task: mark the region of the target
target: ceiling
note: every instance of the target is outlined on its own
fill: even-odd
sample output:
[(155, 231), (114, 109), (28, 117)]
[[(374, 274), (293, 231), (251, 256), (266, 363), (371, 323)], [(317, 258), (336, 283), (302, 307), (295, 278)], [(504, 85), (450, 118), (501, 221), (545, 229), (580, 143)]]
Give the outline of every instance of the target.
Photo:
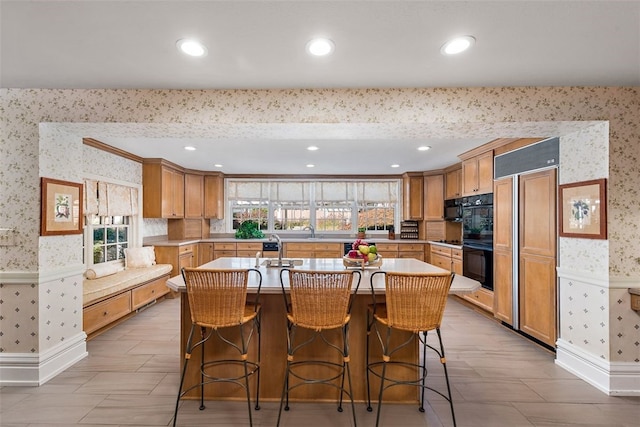
[[(632, 1), (366, 1), (96, 1), (22, 1), (0, 0), (0, 87), (5, 88), (56, 88), (229, 89), (470, 87), (493, 86), (640, 86), (640, 1)], [(88, 136), (143, 157), (162, 157), (191, 169), (214, 170), (213, 164), (221, 162), (224, 173), (395, 174), (410, 170), (436, 169), (457, 162), (456, 155), (504, 134), (470, 138), (470, 133), (438, 132), (386, 126), (383, 133), (374, 125), (351, 126), (338, 124), (315, 127), (305, 124), (274, 125), (262, 133), (248, 132), (240, 126), (218, 127), (186, 135), (171, 128), (156, 136), (153, 131), (120, 137), (105, 127)], [(444, 57), (439, 49), (446, 40), (456, 35), (472, 35), (478, 40), (472, 49), (456, 57)], [(193, 36), (208, 45), (208, 55), (203, 58), (187, 58), (176, 50), (176, 40)], [(304, 48), (307, 41), (316, 36), (330, 37), (337, 47), (331, 57), (309, 57)], [(433, 149), (417, 154), (418, 145), (430, 145)], [(196, 146), (197, 152), (184, 153), (184, 145)], [(312, 144), (321, 148), (313, 154), (305, 150)], [(390, 170), (390, 163), (401, 165)]]

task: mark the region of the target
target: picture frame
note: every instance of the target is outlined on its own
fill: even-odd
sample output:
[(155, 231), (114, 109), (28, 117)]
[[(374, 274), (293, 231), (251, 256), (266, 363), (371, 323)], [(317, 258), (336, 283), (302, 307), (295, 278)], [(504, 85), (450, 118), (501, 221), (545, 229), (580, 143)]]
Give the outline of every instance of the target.
[(607, 219), (606, 178), (593, 180), (559, 185), (559, 201), (558, 201), (560, 225), (559, 237), (566, 237), (596, 239), (607, 239)]
[(83, 222), (83, 184), (41, 177), (41, 236), (76, 234), (82, 234)]

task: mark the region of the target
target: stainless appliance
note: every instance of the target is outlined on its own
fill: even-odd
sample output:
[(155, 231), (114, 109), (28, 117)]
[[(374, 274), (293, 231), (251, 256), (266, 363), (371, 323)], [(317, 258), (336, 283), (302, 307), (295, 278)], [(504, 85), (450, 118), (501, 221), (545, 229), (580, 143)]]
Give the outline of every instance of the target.
[(485, 194), (476, 196), (461, 198), (463, 231), (463, 240), (462, 244), (463, 254), (463, 275), (480, 282), (483, 288), (493, 291), (493, 194)]
[(461, 197), (456, 199), (451, 199), (445, 200), (444, 213), (444, 220), (452, 222), (462, 222), (462, 201)]

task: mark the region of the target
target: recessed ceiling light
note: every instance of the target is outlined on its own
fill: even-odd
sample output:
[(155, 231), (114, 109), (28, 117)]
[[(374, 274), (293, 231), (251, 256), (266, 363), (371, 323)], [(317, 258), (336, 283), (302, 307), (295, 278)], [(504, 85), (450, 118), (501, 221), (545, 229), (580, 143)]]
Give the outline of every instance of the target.
[(401, 165), (397, 164), (393, 164), (389, 166), (393, 168), (397, 168)]
[(440, 51), (444, 55), (453, 55), (458, 54), (468, 49), (474, 45), (476, 40), (473, 36), (461, 36), (448, 41), (442, 46)]
[(207, 50), (205, 46), (196, 40), (192, 39), (181, 39), (176, 42), (177, 47), (180, 51), (190, 56), (198, 57), (202, 57), (207, 54)]
[(329, 39), (323, 38), (317, 38), (309, 41), (306, 45), (306, 49), (309, 54), (316, 56), (325, 56), (330, 54), (335, 50), (335, 45), (333, 41)]
[(313, 164), (307, 164), (306, 167), (308, 168), (312, 168), (316, 166)]
[(215, 165), (213, 166), (219, 168), (224, 166), (221, 164), (213, 164)]
[(315, 151), (319, 149), (317, 146), (309, 146), (308, 148), (307, 146), (307, 150), (311, 151)]
[(190, 146), (186, 146), (183, 148), (187, 151), (195, 151), (196, 149), (196, 147)]
[(432, 147), (428, 146), (421, 146), (417, 148), (420, 151), (426, 151), (430, 149)]

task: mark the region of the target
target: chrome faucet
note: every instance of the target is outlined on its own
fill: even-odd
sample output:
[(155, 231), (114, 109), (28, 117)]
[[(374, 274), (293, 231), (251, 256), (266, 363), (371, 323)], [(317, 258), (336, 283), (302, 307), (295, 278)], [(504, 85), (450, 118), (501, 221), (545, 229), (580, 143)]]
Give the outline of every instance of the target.
[(269, 241), (273, 241), (274, 239), (277, 241), (278, 249), (278, 266), (282, 267), (283, 247), (282, 242), (280, 237), (276, 234), (271, 234), (269, 238)]
[(305, 227), (304, 226), (303, 230), (309, 230), (311, 233), (311, 238), (315, 238), (315, 230), (313, 226), (310, 225)]

